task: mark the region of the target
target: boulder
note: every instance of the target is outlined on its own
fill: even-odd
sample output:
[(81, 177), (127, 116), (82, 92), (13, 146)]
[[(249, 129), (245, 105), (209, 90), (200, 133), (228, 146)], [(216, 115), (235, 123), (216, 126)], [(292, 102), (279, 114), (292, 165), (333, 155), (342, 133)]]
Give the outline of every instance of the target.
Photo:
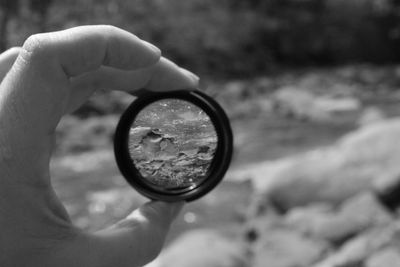
[(361, 126), (363, 126), (369, 124), (376, 123), (380, 121), (382, 121), (386, 119), (386, 116), (382, 110), (376, 107), (369, 107), (365, 109), (359, 117), (357, 121), (357, 124)]
[(397, 248), (389, 247), (372, 255), (365, 263), (365, 267), (389, 267), (387, 266), (394, 267), (399, 267), (400, 265), (400, 250)]
[(373, 189), (381, 203), (382, 203), (390, 210), (394, 211), (398, 208), (400, 201), (400, 175), (397, 170), (393, 170), (393, 172), (388, 171), (384, 173), (375, 181), (374, 180)]
[[(400, 228), (398, 223), (394, 223), (387, 227), (382, 227), (374, 228), (348, 241), (337, 251), (312, 267), (326, 267), (349, 266), (364, 266), (365, 260), (375, 253), (387, 247), (398, 245), (399, 240)], [(395, 265), (385, 265), (388, 266), (397, 266)]]
[[(366, 126), (341, 138), (337, 143), (331, 146), (280, 160), (250, 165), (229, 174), (232, 179), (251, 179), (259, 195), (255, 198), (258, 203), (254, 205), (261, 205), (266, 201), (273, 203), (278, 209), (284, 212), (296, 206), (304, 206), (311, 203), (326, 202), (336, 206), (346, 199), (357, 194), (362, 191), (370, 190), (380, 179), (385, 179), (388, 173), (400, 182), (400, 137), (400, 119), (391, 119)], [(391, 183), (396, 185), (396, 181)]]
[(307, 267), (319, 260), (327, 252), (329, 247), (325, 242), (312, 239), (305, 236), (295, 231), (282, 227), (272, 227), (261, 235), (254, 246), (253, 254), (254, 255), (252, 267)]
[(301, 90), (300, 88), (292, 87), (285, 87), (275, 92), (273, 96), (272, 95), (274, 109), (280, 114), (288, 117), (292, 117), (296, 119), (300, 119), (322, 121), (329, 120), (329, 114), (320, 110), (314, 105), (315, 101), (315, 98), (313, 94), (305, 90)]
[(314, 94), (310, 91), (295, 87), (285, 87), (275, 92), (272, 96), (273, 106), (277, 112), (283, 115), (292, 117), (296, 119), (309, 120), (319, 122), (327, 122), (338, 119), (343, 119), (347, 117), (355, 117), (351, 115), (357, 115), (361, 107), (361, 104), (359, 100), (353, 97), (341, 97), (339, 98), (335, 97), (321, 96)]
[(167, 267), (171, 266), (178, 267), (233, 267), (245, 267), (249, 266), (249, 255), (245, 244), (240, 240), (227, 237), (214, 230), (202, 229), (198, 229), (186, 233), (181, 236), (162, 252), (160, 256), (154, 261), (145, 267)]
[(314, 204), (310, 207), (305, 207), (295, 208), (288, 213), (285, 218), (288, 225), (304, 234), (312, 236), (317, 239), (321, 239), (326, 240), (336, 245), (341, 243), (352, 237), (357, 235), (363, 231), (372, 227), (388, 224), (393, 220), (392, 216), (379, 202), (373, 194), (369, 193), (362, 193), (344, 202), (338, 210), (334, 210), (328, 207)]

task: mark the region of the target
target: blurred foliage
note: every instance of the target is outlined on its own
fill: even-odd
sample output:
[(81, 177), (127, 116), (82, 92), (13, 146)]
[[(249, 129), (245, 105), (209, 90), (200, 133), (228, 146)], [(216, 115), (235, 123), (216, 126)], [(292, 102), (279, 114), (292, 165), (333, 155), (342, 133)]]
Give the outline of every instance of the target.
[(130, 1), (116, 0), (1, 0), (2, 18), (1, 23), (7, 33), (2, 39), (3, 43), (7, 40), (8, 46), (19, 45), (31, 34), (47, 30), (57, 30), (83, 24), (111, 24), (128, 30), (154, 43), (162, 49), (165, 55), (178, 63), (199, 73), (220, 77), (243, 77), (257, 75), (280, 66), (307, 65), (322, 65), (355, 62), (391, 63), (400, 61), (400, 0), (218, 0), (134, 0)]

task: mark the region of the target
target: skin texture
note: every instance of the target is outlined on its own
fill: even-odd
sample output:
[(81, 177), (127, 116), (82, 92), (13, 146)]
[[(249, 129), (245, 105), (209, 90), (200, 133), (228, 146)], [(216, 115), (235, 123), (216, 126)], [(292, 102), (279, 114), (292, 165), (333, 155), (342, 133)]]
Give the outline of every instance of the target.
[(96, 90), (122, 90), (133, 94), (141, 88), (158, 91), (198, 87), (198, 77), (162, 57), (159, 50), (127, 32), (111, 26), (84, 26), (62, 31), (35, 35), (30, 37), (21, 48), (14, 48), (0, 55), (0, 151), (0, 266), (63, 267), (141, 266), (155, 258), (161, 249), (171, 223), (182, 207), (182, 203), (149, 202), (131, 213), (128, 217), (109, 228), (95, 233), (87, 233), (73, 226), (65, 209), (53, 190), (49, 172), (49, 162), (55, 139), (55, 129), (62, 116), (78, 108)]

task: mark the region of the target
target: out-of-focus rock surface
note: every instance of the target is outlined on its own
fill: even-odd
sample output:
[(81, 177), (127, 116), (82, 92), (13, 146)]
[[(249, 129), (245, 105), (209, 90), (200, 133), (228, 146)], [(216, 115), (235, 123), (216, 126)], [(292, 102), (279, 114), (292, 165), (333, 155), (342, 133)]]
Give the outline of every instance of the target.
[(383, 113), (381, 109), (374, 107), (367, 107), (362, 113), (358, 119), (357, 123), (361, 126), (374, 123), (381, 121), (383, 121), (386, 117), (384, 113)]
[(389, 174), (400, 174), (400, 138), (400, 119), (391, 119), (366, 126), (341, 138), (336, 144), (297, 156), (273, 162), (268, 162), (252, 165), (232, 173), (233, 179), (247, 178), (253, 181), (258, 192), (260, 201), (270, 201), (280, 209), (284, 211), (297, 206), (301, 206), (316, 202), (326, 202), (335, 205), (339, 204), (344, 200), (362, 191), (372, 189), (372, 185)]
[(216, 231), (210, 230), (194, 230), (183, 235), (179, 238), (171, 245), (161, 253), (157, 260), (150, 264), (146, 265), (146, 267), (167, 267), (171, 266), (178, 267), (185, 267), (189, 266), (194, 267), (244, 267), (249, 266), (250, 255), (246, 244), (242, 240), (235, 238), (225, 236)]
[[(291, 73), (245, 81), (210, 84), (209, 91), (223, 105), (231, 120), (235, 138), (235, 152), (231, 169), (221, 184), (201, 199), (188, 203), (173, 225), (164, 250), (160, 256), (146, 267), (185, 266), (227, 267), (231, 266), (282, 267), (375, 267), (400, 266), (400, 221), (398, 209), (400, 182), (400, 95), (396, 90), (399, 83), (399, 67), (350, 66), (335, 69), (308, 71), (297, 74)], [(80, 117), (66, 117), (59, 127), (59, 146), (52, 164), (55, 189), (67, 208), (75, 224), (85, 229), (93, 231), (109, 225), (124, 217), (147, 200), (129, 187), (118, 172), (111, 147), (113, 131), (122, 110), (128, 104), (124, 98), (114, 99), (119, 107), (109, 106), (109, 96), (91, 102)], [(90, 114), (110, 114), (114, 114), (93, 118)]]
[(323, 122), (327, 122), (335, 120), (338, 117), (346, 117), (350, 119), (360, 111), (361, 107), (360, 101), (356, 98), (347, 96), (348, 97), (338, 97), (316, 96), (312, 92), (305, 90), (300, 90), (295, 87), (284, 87), (273, 94), (272, 98), (273, 108), (275, 110), (282, 115), (292, 117), (303, 120), (309, 120)]
[(398, 249), (399, 235), (399, 227), (398, 222), (396, 223), (385, 227), (373, 228), (360, 235), (355, 237), (347, 242), (335, 252), (322, 261), (316, 264), (314, 267), (325, 267), (348, 266), (362, 266), (368, 258), (376, 252), (386, 248), (391, 247), (394, 249)]
[(368, 267), (372, 267), (391, 266), (396, 267), (400, 266), (400, 250), (398, 249), (392, 248), (388, 248), (382, 250), (375, 253), (370, 257), (368, 259), (366, 262), (365, 266)]
[[(226, 243), (218, 233), (207, 232), (202, 234), (192, 235), (188, 234), (192, 243), (199, 244), (210, 241), (207, 256), (199, 256), (203, 253), (185, 253), (187, 247), (191, 252), (199, 250), (178, 239), (153, 264), (160, 264), (155, 266), (167, 266), (172, 258), (179, 258), (174, 266), (251, 266), (292, 267), (311, 266), (316, 267), (361, 266), (400, 266), (398, 260), (400, 248), (400, 220), (396, 210), (382, 202), (380, 195), (396, 187), (400, 182), (400, 140), (400, 119), (391, 119), (369, 124), (345, 136), (329, 147), (273, 162), (254, 164), (240, 170), (234, 170), (229, 174), (232, 181), (247, 180), (252, 182), (254, 190), (241, 233), (243, 240), (247, 242), (246, 254), (228, 253), (238, 248), (236, 243), (232, 241)], [(244, 261), (238, 261), (233, 254), (242, 259), (244, 255), (251, 255)], [(211, 244), (219, 244), (216, 249)]]
[(329, 246), (322, 240), (318, 240), (310, 238), (296, 231), (282, 227), (273, 227), (260, 233), (259, 240), (254, 244), (253, 251), (254, 256), (253, 261), (253, 267), (262, 267), (267, 265), (273, 267), (288, 267), (293, 266), (306, 267), (320, 259), (328, 250)]
[(339, 244), (369, 228), (377, 226), (388, 225), (393, 219), (393, 215), (388, 212), (377, 200), (373, 194), (368, 192), (361, 193), (349, 199), (336, 209), (331, 209), (315, 204), (308, 207), (301, 207), (290, 210), (286, 215), (286, 223), (303, 234), (311, 236), (317, 239), (328, 241), (334, 245)]

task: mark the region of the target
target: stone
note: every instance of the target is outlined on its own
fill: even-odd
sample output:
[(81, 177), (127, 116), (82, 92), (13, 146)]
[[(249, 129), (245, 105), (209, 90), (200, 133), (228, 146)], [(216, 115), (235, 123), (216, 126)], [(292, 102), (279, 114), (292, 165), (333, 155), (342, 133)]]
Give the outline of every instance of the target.
[(296, 119), (300, 119), (318, 121), (324, 121), (329, 120), (329, 113), (323, 111), (318, 109), (315, 105), (315, 97), (312, 93), (297, 87), (284, 87), (275, 92), (272, 96), (274, 109), (277, 113), (287, 117), (292, 117)]
[(391, 247), (378, 252), (374, 254), (369, 258), (368, 259), (365, 264), (365, 267), (389, 267), (387, 266), (394, 267), (400, 267), (400, 252), (399, 248), (395, 248)]
[(310, 207), (301, 208), (296, 208), (290, 211), (285, 217), (288, 225), (304, 234), (312, 236), (317, 239), (324, 239), (336, 245), (341, 243), (367, 229), (377, 226), (388, 224), (393, 220), (392, 215), (381, 205), (373, 194), (366, 192), (358, 195), (346, 201), (340, 206), (337, 211), (322, 205), (314, 205)]
[(373, 189), (381, 203), (383, 203), (389, 210), (395, 211), (400, 203), (400, 174), (396, 169), (392, 172), (387, 172), (382, 174), (373, 184)]
[(355, 113), (357, 113), (361, 109), (361, 105), (360, 101), (356, 98), (352, 97), (337, 97), (321, 96), (316, 99), (314, 104), (318, 110), (321, 110), (327, 113), (332, 117), (343, 116), (350, 116)]
[(357, 98), (351, 97), (332, 97), (316, 95), (316, 94), (306, 89), (294, 87), (283, 87), (272, 95), (273, 105), (276, 111), (281, 114), (286, 116), (304, 120), (309, 120), (319, 122), (327, 122), (338, 119), (342, 120), (347, 117), (354, 117), (351, 115), (358, 113), (361, 107), (361, 103)]
[(190, 231), (182, 235), (163, 251), (159, 257), (154, 261), (145, 267), (167, 267), (171, 266), (178, 267), (233, 267), (245, 267), (249, 266), (249, 256), (247, 248), (243, 241), (231, 238), (223, 235), (215, 230), (203, 229), (199, 229)]
[(233, 179), (248, 178), (252, 180), (257, 195), (255, 200), (262, 203), (253, 205), (263, 205), (263, 202), (270, 202), (283, 212), (298, 206), (305, 206), (312, 203), (325, 202), (334, 205), (338, 205), (346, 199), (364, 191), (372, 190), (374, 184), (387, 173), (400, 174), (400, 138), (400, 119), (396, 118), (365, 126), (345, 136), (332, 146), (315, 150), (299, 155), (275, 161), (269, 161), (247, 166), (228, 174)]
[(365, 109), (359, 117), (357, 123), (359, 124), (357, 125), (363, 126), (369, 124), (376, 123), (384, 120), (385, 118), (386, 120), (386, 116), (382, 110), (376, 107), (369, 107)]
[(394, 246), (398, 241), (400, 230), (400, 224), (395, 222), (388, 226), (384, 227), (379, 227), (369, 230), (364, 233), (359, 235), (345, 243), (342, 247), (322, 261), (314, 265), (313, 267), (327, 267), (350, 266), (364, 266), (364, 263), (367, 258), (380, 250), (390, 246)]
[(252, 266), (255, 267), (307, 267), (319, 260), (323, 257), (330, 247), (325, 242), (312, 239), (305, 236), (295, 231), (282, 227), (273, 227), (263, 233), (254, 245), (253, 253), (254, 257)]

